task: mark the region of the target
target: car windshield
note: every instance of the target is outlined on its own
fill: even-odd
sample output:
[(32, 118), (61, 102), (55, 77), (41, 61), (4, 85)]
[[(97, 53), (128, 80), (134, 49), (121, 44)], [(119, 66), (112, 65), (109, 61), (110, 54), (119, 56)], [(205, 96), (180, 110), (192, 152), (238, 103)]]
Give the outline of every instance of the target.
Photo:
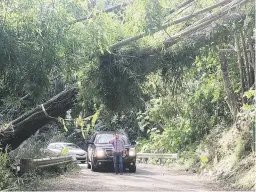
[[(111, 140), (115, 139), (115, 135), (113, 134), (98, 134), (95, 139), (94, 143), (99, 144), (108, 144)], [(121, 135), (120, 133), (119, 138), (119, 139), (123, 141), (126, 145), (127, 144), (129, 143), (128, 139), (126, 135)]]
[(65, 148), (66, 147), (69, 149), (80, 149), (77, 145), (73, 144), (63, 144)]

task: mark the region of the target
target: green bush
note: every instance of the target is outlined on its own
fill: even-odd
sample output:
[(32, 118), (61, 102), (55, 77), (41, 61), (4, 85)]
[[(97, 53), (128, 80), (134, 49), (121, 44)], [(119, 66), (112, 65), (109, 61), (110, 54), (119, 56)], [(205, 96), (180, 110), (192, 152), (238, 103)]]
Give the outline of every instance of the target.
[(16, 180), (14, 175), (10, 170), (8, 167), (9, 163), (9, 159), (7, 155), (7, 153), (3, 152), (0, 149), (0, 191), (2, 190), (13, 189), (17, 189), (17, 180)]
[(39, 184), (40, 180), (40, 176), (34, 172), (22, 175), (23, 176), (19, 177), (12, 172), (10, 168), (11, 164), (8, 156), (7, 153), (0, 151), (0, 191), (5, 190), (25, 190), (30, 189), (28, 190), (34, 189)]

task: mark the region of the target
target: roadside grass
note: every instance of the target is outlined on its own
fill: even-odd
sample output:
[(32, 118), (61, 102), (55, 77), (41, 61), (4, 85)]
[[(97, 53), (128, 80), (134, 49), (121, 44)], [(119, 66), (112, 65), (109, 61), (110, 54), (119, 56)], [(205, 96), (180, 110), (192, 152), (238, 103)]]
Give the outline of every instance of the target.
[(72, 164), (67, 165), (66, 173), (64, 170), (65, 170), (63, 166), (58, 166), (50, 167), (46, 169), (43, 169), (35, 171), (25, 174), (22, 177), (21, 175), (22, 182), (19, 186), (19, 190), (22, 191), (36, 191), (41, 188), (41, 186), (48, 182), (50, 179), (55, 178), (59, 178), (64, 175), (67, 174), (69, 174), (73, 172), (77, 172), (79, 170), (79, 166), (75, 164), (72, 163)]
[(11, 168), (9, 159), (6, 153), (4, 153), (0, 152), (0, 191), (36, 191), (39, 186), (49, 179), (52, 178), (60, 177), (62, 175), (67, 174), (71, 172), (75, 172), (79, 170), (79, 166), (73, 163), (66, 166), (66, 169), (62, 166), (56, 166), (45, 169), (41, 169), (32, 171), (28, 173), (18, 176), (18, 174), (11, 171)]
[(38, 133), (31, 137), (27, 140), (18, 148), (8, 154), (0, 151), (0, 190), (17, 191), (34, 191), (45, 181), (50, 178), (55, 178), (60, 176), (66, 173), (74, 171), (80, 168), (74, 164), (69, 164), (65, 170), (63, 166), (56, 166), (35, 171), (19, 176), (18, 175), (17, 171), (12, 169), (17, 166), (21, 158), (40, 158), (47, 157), (43, 150), (50, 142), (61, 141), (65, 140), (64, 134), (58, 131), (58, 127), (54, 124), (50, 124), (46, 126), (47, 132), (38, 134)]

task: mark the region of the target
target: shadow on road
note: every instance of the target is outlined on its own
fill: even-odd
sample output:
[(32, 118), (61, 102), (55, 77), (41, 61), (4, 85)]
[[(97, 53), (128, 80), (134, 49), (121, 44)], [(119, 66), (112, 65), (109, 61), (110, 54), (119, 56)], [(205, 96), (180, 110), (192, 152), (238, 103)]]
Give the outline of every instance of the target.
[(138, 168), (136, 174), (137, 175), (156, 175), (156, 173), (152, 171), (147, 170)]
[[(137, 170), (136, 173), (131, 173), (130, 174), (129, 169), (125, 169), (124, 172), (124, 174), (135, 175), (141, 176), (143, 175), (147, 176), (148, 175), (155, 175), (157, 174), (153, 171), (150, 171), (143, 168), (144, 167), (137, 166)], [(114, 171), (113, 167), (107, 167), (99, 169), (95, 172), (102, 173), (113, 173), (114, 175)], [(79, 166), (83, 169), (87, 169), (87, 164), (79, 164)], [(88, 171), (91, 171), (89, 168)]]

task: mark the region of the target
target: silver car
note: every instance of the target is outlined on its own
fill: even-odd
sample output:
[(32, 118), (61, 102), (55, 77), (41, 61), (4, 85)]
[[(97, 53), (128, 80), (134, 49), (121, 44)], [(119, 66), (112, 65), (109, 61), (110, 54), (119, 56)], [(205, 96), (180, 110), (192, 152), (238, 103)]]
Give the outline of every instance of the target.
[[(66, 154), (72, 156), (74, 160), (81, 161), (79, 162), (84, 163), (86, 162), (86, 158), (87, 154), (86, 151), (82, 150), (81, 148), (76, 145), (72, 143), (59, 142), (53, 143), (52, 143), (48, 145), (45, 151), (45, 152), (51, 156), (58, 156), (62, 154), (60, 153), (68, 153)], [(66, 149), (68, 150), (65, 150)]]

